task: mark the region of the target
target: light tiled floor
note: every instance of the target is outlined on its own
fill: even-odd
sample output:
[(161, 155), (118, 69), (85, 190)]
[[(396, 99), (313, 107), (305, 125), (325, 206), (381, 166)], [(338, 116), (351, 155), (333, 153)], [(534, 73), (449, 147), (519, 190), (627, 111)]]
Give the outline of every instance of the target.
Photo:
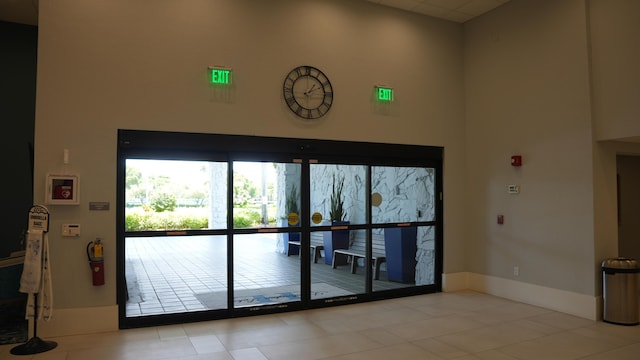
[[(218, 307), (208, 308), (197, 299), (197, 294), (216, 292), (226, 299), (227, 277), (226, 238), (221, 236), (171, 236), (169, 237), (143, 237), (126, 239), (126, 269), (129, 299), (126, 308), (127, 316), (134, 317), (150, 315), (188, 312), (219, 308), (226, 308), (226, 302), (222, 302)], [(277, 239), (275, 234), (253, 234), (237, 236), (237, 248), (234, 259), (235, 277), (234, 291), (255, 290), (258, 295), (266, 288), (300, 284), (301, 263), (298, 256), (290, 256), (276, 252)], [(318, 263), (311, 263), (312, 290), (316, 284), (329, 284), (354, 294), (365, 292), (364, 268), (359, 268), (356, 274), (351, 274), (349, 266), (340, 266), (334, 269), (321, 258)], [(388, 281), (384, 265), (379, 280), (373, 281), (373, 290), (377, 291), (414, 286)]]
[(0, 359), (101, 360), (194, 359), (330, 359), (335, 360), (376, 359), (457, 359), (461, 360), (480, 359), (503, 360), (512, 359), (640, 360), (640, 327), (614, 325), (580, 318), (476, 292), (464, 291), (453, 293), (440, 293), (335, 307), (252, 317), (117, 331), (109, 333), (49, 338), (58, 343), (58, 347), (48, 352), (32, 356), (10, 356), (11, 345), (0, 346)]

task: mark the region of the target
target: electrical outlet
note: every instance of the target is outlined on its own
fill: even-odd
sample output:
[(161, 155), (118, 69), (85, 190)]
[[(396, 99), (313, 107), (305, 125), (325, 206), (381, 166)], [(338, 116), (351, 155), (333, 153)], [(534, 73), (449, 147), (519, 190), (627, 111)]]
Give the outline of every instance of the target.
[(514, 266), (513, 269), (513, 275), (517, 277), (518, 275), (519, 277), (519, 266)]

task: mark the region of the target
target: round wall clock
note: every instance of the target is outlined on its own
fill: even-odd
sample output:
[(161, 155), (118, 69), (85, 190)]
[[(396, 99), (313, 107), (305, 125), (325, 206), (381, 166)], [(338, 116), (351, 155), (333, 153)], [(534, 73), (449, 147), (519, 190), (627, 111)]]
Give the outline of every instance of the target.
[(283, 88), (283, 93), (285, 101), (290, 110), (298, 116), (302, 118), (311, 120), (320, 118), (328, 112), (331, 107), (333, 100), (333, 91), (331, 83), (325, 74), (317, 68), (310, 66), (298, 66), (289, 72), (284, 81)]

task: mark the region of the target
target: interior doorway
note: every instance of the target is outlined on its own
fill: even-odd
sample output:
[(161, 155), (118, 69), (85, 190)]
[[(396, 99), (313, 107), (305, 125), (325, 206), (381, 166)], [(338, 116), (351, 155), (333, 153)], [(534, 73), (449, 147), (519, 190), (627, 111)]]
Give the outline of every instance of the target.
[(640, 156), (622, 155), (617, 155), (618, 205), (618, 255), (629, 258), (640, 259), (640, 224), (637, 220), (640, 216)]

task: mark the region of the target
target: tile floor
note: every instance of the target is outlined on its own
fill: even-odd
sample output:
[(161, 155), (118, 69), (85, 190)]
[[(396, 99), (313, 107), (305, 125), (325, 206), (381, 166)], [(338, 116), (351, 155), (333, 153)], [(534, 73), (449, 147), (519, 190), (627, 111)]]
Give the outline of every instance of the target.
[[(226, 308), (226, 302), (222, 301), (218, 306), (208, 307), (198, 300), (198, 294), (215, 292), (222, 298), (226, 298), (227, 280), (226, 238), (219, 236), (173, 236), (169, 237), (126, 238), (126, 272), (129, 300), (125, 309), (128, 317), (197, 311), (212, 309)], [(234, 256), (234, 288), (236, 292), (255, 289), (257, 294), (262, 294), (262, 289), (300, 284), (301, 263), (298, 256), (290, 256), (276, 252), (277, 244), (276, 234), (237, 235), (237, 249)], [(329, 284), (352, 293), (364, 293), (365, 289), (364, 268), (359, 268), (356, 274), (350, 274), (350, 266), (340, 266), (334, 269), (321, 258), (317, 263), (311, 263), (312, 290), (316, 284)], [(385, 290), (414, 285), (388, 281), (383, 267), (379, 280), (373, 282), (373, 291)]]
[(10, 354), (11, 345), (0, 345), (0, 359), (96, 360), (145, 359), (177, 359), (181, 360), (214, 359), (256, 360), (263, 359), (321, 359), (344, 360), (365, 359), (369, 360), (406, 359), (489, 359), (493, 360), (528, 359), (636, 360), (640, 358), (640, 327), (615, 325), (584, 319), (537, 307), (471, 291), (439, 293), (297, 312), (166, 326), (124, 330), (100, 334), (69, 336), (45, 339), (58, 342), (56, 349), (40, 354), (16, 356)]

